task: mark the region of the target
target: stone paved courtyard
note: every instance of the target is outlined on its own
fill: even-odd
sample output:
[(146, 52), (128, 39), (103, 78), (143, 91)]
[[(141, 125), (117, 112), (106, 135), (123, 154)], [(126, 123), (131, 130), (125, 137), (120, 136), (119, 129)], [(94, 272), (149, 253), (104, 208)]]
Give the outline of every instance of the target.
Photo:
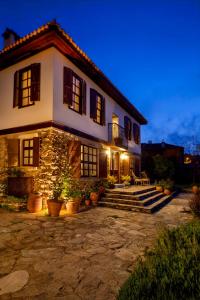
[(13, 271), (26, 270), (29, 274), (29, 280), (23, 289), (12, 294), (4, 294), (0, 299), (61, 299), (74, 300), (78, 299), (87, 300), (115, 300), (118, 289), (128, 277), (133, 268), (137, 256), (142, 254), (146, 247), (151, 247), (160, 229), (165, 225), (173, 227), (192, 218), (190, 214), (183, 212), (183, 208), (187, 206), (187, 200), (191, 194), (180, 194), (178, 197), (156, 214), (152, 215), (122, 211), (104, 208), (97, 208), (86, 211), (72, 217), (64, 216), (57, 218), (52, 218), (43, 215), (23, 213), (11, 213), (4, 210), (0, 210), (0, 277), (6, 275)]

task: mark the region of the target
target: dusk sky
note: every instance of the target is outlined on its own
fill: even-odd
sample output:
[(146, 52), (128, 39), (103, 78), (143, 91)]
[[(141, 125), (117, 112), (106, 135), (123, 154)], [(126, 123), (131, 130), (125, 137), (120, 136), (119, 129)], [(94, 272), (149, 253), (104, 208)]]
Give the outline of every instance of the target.
[(167, 142), (186, 145), (195, 137), (196, 142), (200, 142), (200, 18), (200, 0), (120, 0), (84, 0), (58, 1), (45, 0), (25, 1), (20, 0), (16, 1), (0, 0), (0, 33), (4, 31), (6, 27), (12, 28), (21, 36), (26, 34), (49, 21), (55, 18), (61, 26), (88, 55), (122, 92), (144, 115), (148, 121), (148, 125), (142, 128), (142, 142), (150, 140), (157, 142), (163, 140)]

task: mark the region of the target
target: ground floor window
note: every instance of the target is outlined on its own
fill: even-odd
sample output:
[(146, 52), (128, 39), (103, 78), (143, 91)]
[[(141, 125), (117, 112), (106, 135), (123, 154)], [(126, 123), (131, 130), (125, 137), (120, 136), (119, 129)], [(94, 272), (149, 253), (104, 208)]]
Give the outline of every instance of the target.
[(84, 177), (96, 177), (97, 175), (97, 150), (96, 148), (84, 145), (81, 145), (81, 176)]
[(23, 165), (26, 166), (33, 166), (33, 139), (25, 139), (27, 140), (23, 140)]

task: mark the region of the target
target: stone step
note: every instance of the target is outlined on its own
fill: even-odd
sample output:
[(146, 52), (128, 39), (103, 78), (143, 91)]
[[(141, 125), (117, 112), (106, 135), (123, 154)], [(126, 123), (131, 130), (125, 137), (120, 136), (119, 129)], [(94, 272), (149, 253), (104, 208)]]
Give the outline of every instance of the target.
[(150, 197), (146, 198), (142, 200), (135, 198), (136, 199), (116, 198), (104, 197), (99, 201), (105, 202), (109, 202), (119, 204), (124, 204), (140, 206), (146, 206), (151, 204), (160, 199), (163, 195), (162, 193), (157, 193), (157, 194)]
[(156, 187), (154, 186), (150, 186), (152, 187), (147, 187), (147, 188), (136, 191), (129, 191), (127, 190), (126, 192), (126, 188), (122, 190), (120, 190), (120, 191), (116, 189), (117, 190), (113, 189), (107, 189), (106, 192), (107, 193), (118, 194), (129, 195), (138, 195), (143, 194), (147, 192), (154, 191), (156, 190)]
[(129, 194), (131, 195), (116, 193), (106, 192), (104, 196), (104, 198), (115, 198), (119, 199), (136, 200), (142, 200), (155, 195), (159, 194), (159, 192), (155, 190), (148, 192), (142, 193), (144, 194), (135, 195)]
[(115, 203), (113, 202), (99, 201), (98, 205), (100, 206), (112, 208), (117, 209), (127, 210), (131, 211), (147, 213), (153, 213), (157, 211), (171, 201), (171, 199), (177, 195), (177, 192), (175, 192), (170, 195), (166, 195), (162, 194), (162, 197), (153, 202), (153, 203), (146, 206), (141, 206), (129, 204)]

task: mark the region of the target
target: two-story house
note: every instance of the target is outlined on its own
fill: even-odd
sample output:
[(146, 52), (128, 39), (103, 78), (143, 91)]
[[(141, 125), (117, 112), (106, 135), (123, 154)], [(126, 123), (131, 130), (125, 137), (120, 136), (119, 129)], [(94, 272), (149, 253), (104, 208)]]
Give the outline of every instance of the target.
[(54, 20), (39, 28), (33, 32), (21, 38), (13, 31), (8, 29), (3, 33), (4, 47), (0, 53), (0, 183), (5, 182), (8, 169), (13, 167), (23, 169), (27, 175), (32, 175), (38, 190), (47, 195), (52, 192), (52, 187), (67, 158), (71, 166), (74, 176), (83, 180), (93, 180), (107, 177), (108, 174), (113, 174), (120, 179), (121, 174), (140, 173), (141, 146), (140, 141), (140, 126), (147, 123), (143, 116), (111, 82), (91, 60), (60, 27)]

